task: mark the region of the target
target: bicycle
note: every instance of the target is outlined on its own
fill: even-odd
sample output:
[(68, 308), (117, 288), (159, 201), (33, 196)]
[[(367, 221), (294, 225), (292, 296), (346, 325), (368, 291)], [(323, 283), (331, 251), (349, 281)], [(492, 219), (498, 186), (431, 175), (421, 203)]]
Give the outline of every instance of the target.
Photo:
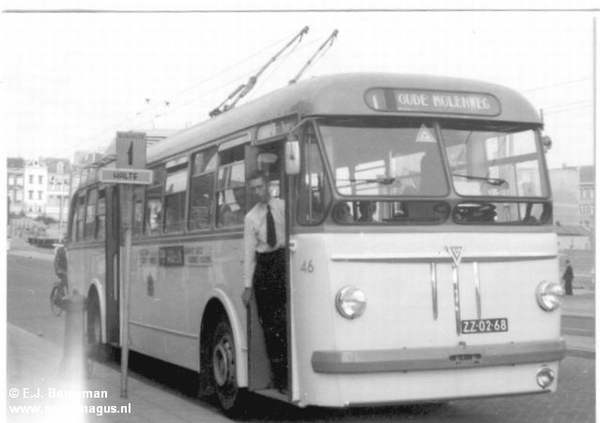
[(60, 316), (63, 310), (62, 304), (62, 300), (68, 295), (68, 289), (66, 281), (61, 280), (54, 283), (50, 295), (50, 305), (52, 312), (55, 316)]

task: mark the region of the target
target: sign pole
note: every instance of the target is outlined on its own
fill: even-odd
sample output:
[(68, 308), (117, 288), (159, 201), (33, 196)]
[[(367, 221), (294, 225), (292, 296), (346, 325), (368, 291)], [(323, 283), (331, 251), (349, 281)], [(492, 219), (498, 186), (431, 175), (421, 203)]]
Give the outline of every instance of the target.
[(127, 398), (127, 387), (129, 352), (130, 296), (131, 282), (132, 242), (135, 212), (134, 197), (135, 185), (148, 185), (152, 183), (153, 177), (153, 171), (145, 169), (146, 161), (146, 134), (135, 132), (117, 132), (116, 145), (116, 168), (109, 168), (99, 169), (99, 181), (111, 184), (119, 184), (124, 191), (120, 198), (125, 200), (120, 205), (124, 211), (121, 215), (123, 221), (122, 228), (124, 232), (123, 264), (120, 268), (120, 326), (121, 360), (121, 398)]
[(121, 398), (127, 398), (127, 387), (129, 352), (129, 323), (130, 301), (130, 279), (131, 259), (132, 231), (134, 216), (134, 185), (121, 185), (125, 191), (126, 205), (127, 208), (126, 219), (123, 226), (124, 232), (124, 264), (122, 273), (121, 294), (122, 325), (121, 332)]

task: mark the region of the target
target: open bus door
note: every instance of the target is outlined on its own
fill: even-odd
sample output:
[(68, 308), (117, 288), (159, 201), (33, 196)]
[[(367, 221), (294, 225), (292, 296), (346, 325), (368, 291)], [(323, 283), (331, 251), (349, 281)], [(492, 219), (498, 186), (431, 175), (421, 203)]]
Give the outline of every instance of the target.
[[(253, 391), (268, 389), (273, 387), (271, 364), (268, 356), (263, 329), (259, 320), (257, 304), (253, 297), (250, 303), (247, 312), (248, 329), (247, 333), (248, 341), (248, 390)], [(281, 143), (275, 147), (271, 144), (258, 150), (248, 147), (246, 153), (249, 174), (256, 170), (262, 170), (268, 175), (270, 184), (270, 192), (272, 197), (286, 198), (285, 193), (286, 179), (283, 171)], [(288, 363), (292, 362), (289, 356), (289, 314), (289, 303), (286, 314), (288, 346)], [(286, 293), (289, 289), (289, 276), (282, 283), (286, 283)], [(289, 363), (288, 365), (288, 388), (290, 385), (289, 373)], [(286, 220), (286, 231), (291, 226)], [(253, 204), (251, 204), (246, 212), (248, 212)]]
[(119, 191), (118, 186), (113, 185), (105, 187), (106, 205), (106, 240), (105, 244), (106, 264), (106, 274), (105, 293), (106, 327), (107, 343), (115, 345), (119, 344), (120, 329), (119, 326), (119, 294), (120, 280), (119, 276), (120, 268), (119, 263), (120, 225)]

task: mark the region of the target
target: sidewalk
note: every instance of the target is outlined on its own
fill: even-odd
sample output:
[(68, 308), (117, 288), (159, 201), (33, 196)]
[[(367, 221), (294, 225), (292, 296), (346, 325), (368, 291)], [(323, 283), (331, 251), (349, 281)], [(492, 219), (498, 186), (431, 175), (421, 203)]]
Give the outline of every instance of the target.
[[(230, 422), (218, 409), (211, 409), (207, 403), (199, 404), (187, 397), (182, 397), (131, 377), (128, 378), (128, 399), (120, 398), (121, 386), (121, 379), (119, 371), (94, 362), (92, 377), (81, 380), (72, 380), (59, 372), (62, 358), (62, 349), (49, 341), (9, 324), (7, 328), (7, 403), (8, 423), (25, 422), (52, 422), (59, 421), (74, 422), (87, 421), (82, 417), (87, 416), (89, 421), (95, 421), (92, 416), (101, 416), (102, 422), (179, 423), (216, 422)], [(92, 398), (82, 399), (76, 396), (88, 396)], [(93, 398), (94, 396), (106, 396), (106, 398)]]
[[(562, 309), (562, 315), (568, 317), (576, 317), (593, 318), (595, 321), (595, 292), (587, 289), (573, 289), (573, 296), (565, 296), (563, 300)], [(586, 336), (564, 335), (567, 345), (568, 351), (570, 355), (579, 356), (587, 358), (595, 358), (595, 337)]]

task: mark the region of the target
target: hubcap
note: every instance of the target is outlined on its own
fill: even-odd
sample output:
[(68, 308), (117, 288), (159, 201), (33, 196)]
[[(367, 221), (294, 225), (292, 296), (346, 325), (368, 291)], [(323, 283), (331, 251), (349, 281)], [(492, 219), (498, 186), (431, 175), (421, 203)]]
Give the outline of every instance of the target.
[(215, 380), (218, 386), (225, 386), (234, 373), (234, 368), (233, 355), (230, 344), (227, 339), (223, 338), (215, 347), (213, 353), (213, 371)]

